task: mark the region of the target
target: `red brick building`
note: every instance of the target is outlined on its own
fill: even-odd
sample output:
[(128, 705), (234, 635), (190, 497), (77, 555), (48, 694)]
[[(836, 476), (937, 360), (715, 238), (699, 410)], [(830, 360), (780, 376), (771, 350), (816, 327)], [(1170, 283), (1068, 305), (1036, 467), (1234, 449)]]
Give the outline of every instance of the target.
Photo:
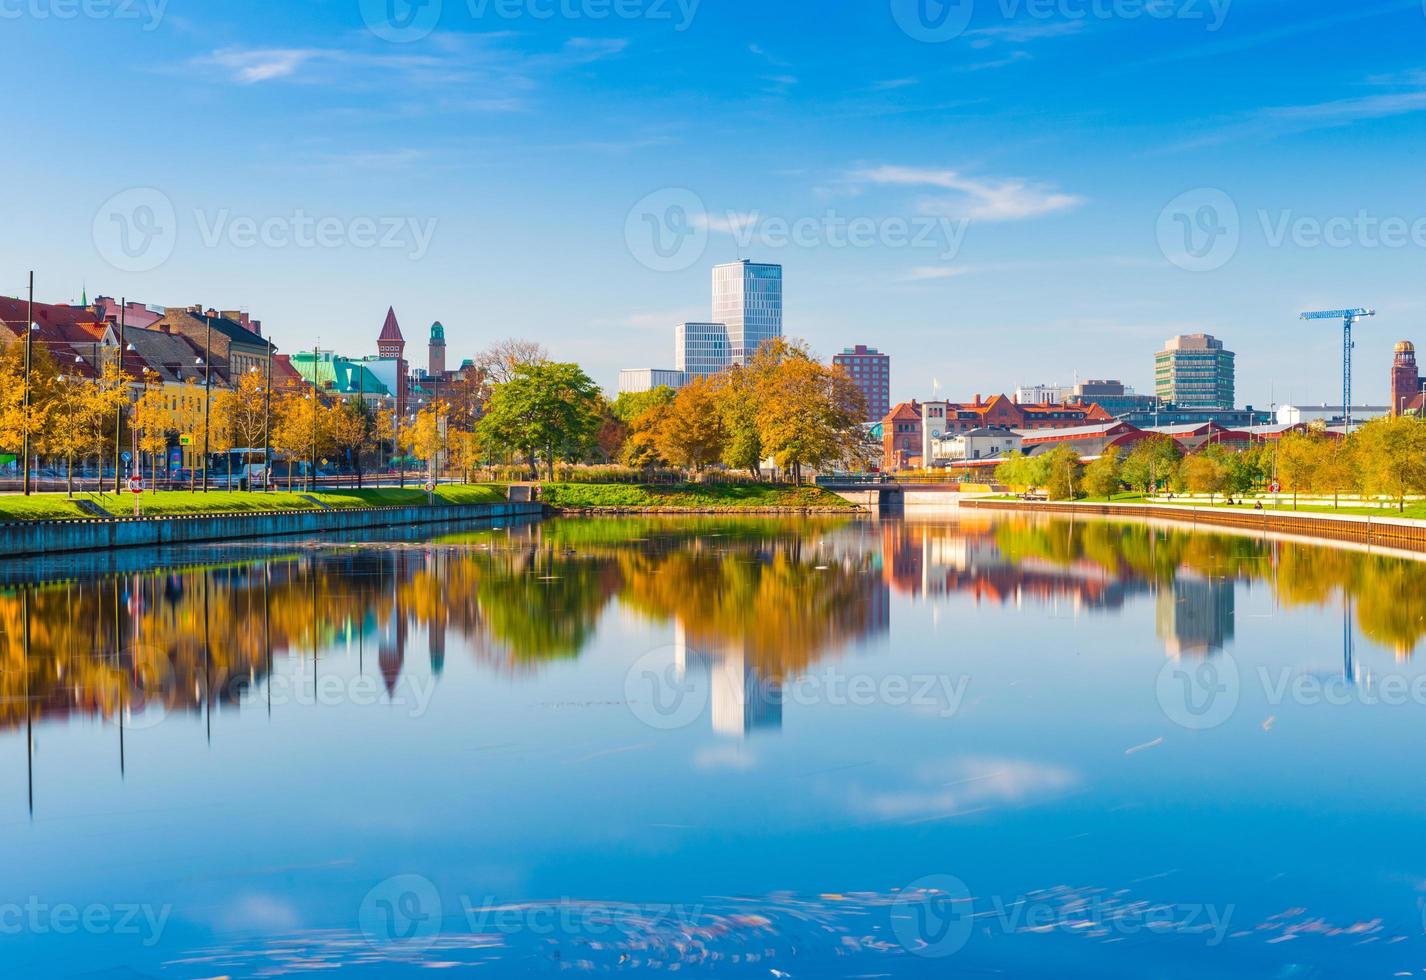
[(1402, 341), (1396, 343), (1391, 378), (1391, 415), (1398, 415), (1412, 413), (1421, 414), (1426, 397), (1422, 392), (1422, 385), (1413, 342)]

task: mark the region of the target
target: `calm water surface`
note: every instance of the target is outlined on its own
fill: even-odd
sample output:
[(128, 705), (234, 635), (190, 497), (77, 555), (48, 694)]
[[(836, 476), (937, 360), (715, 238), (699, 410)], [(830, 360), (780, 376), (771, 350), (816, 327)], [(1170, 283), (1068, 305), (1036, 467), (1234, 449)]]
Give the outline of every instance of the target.
[(879, 976), (1246, 977), (1426, 976), (1426, 679), (1414, 654), (1426, 632), (1426, 567), (1410, 559), (1294, 542), (1107, 522), (916, 518), (907, 521), (577, 520), (394, 536), (137, 553), (0, 570), (0, 976), (207, 978), (611, 973), (767, 977)]

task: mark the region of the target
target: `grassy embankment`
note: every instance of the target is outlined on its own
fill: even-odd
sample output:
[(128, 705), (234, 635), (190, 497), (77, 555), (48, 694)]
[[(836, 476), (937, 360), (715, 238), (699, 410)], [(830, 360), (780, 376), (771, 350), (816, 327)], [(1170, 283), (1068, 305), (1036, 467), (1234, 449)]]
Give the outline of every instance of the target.
[[(1426, 520), (1426, 501), (1407, 502), (1404, 511), (1399, 511), (1394, 502), (1383, 502), (1383, 506), (1363, 506), (1353, 503), (1345, 503), (1338, 507), (1318, 502), (1300, 502), (1295, 508), (1289, 497), (1276, 501), (1265, 498), (1246, 497), (1247, 503), (1240, 502), (1230, 506), (1221, 499), (1211, 503), (1205, 499), (1179, 498), (1172, 500), (1161, 498), (1149, 499), (1140, 494), (1124, 493), (1109, 498), (1101, 497), (1080, 498), (1077, 503), (1088, 503), (1125, 505), (1176, 506), (1209, 507), (1239, 511), (1254, 511), (1254, 505), (1260, 498), (1265, 510), (1281, 512), (1349, 516), (1366, 516)], [(985, 499), (1012, 501), (1022, 501), (1019, 496), (999, 496)]]
[(565, 484), (543, 484), (541, 495), (544, 502), (554, 507), (569, 510), (683, 510), (726, 511), (815, 509), (854, 511), (855, 505), (841, 497), (816, 487), (796, 487), (760, 484), (689, 484), (662, 486), (648, 486), (628, 484)]
[[(256, 493), (237, 491), (212, 491), (206, 494), (183, 491), (145, 492), (140, 499), (141, 514), (147, 516), (181, 514), (309, 511), (384, 506), (420, 506), (427, 503), (428, 495), (422, 488), (382, 488), (320, 491), (308, 494), (282, 492)], [(76, 501), (83, 500), (114, 516), (133, 516), (134, 497), (126, 493), (121, 495), (85, 493), (70, 498), (60, 492), (25, 496), (17, 494), (0, 495), (0, 521), (72, 519), (92, 517)], [(457, 505), (503, 503), (507, 500), (504, 488), (496, 486), (443, 485), (436, 490), (435, 498), (438, 505)]]

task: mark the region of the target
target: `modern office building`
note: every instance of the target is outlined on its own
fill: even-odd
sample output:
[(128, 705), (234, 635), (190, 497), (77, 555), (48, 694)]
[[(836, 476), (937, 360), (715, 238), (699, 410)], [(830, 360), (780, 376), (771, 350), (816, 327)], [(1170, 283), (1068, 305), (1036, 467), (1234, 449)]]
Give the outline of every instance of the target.
[(1139, 395), (1130, 387), (1117, 380), (1089, 380), (1075, 385), (1068, 401), (1077, 404), (1097, 404), (1111, 415), (1118, 417), (1129, 413), (1150, 411), (1159, 406), (1157, 398), (1151, 395)]
[(705, 323), (685, 322), (676, 329), (675, 367), (691, 378), (703, 378), (716, 374), (730, 366), (730, 351), (728, 329), (725, 323)]
[(1069, 400), (1071, 392), (1070, 388), (1059, 385), (1023, 385), (1016, 388), (1014, 398), (1016, 403), (1022, 405), (1034, 405), (1061, 404)]
[(645, 369), (622, 369), (619, 375), (619, 394), (636, 394), (650, 391), (656, 388), (665, 386), (675, 389), (680, 389), (688, 383), (689, 378), (683, 371), (663, 369), (643, 368)]
[(881, 421), (889, 414), (890, 356), (865, 345), (857, 345), (833, 356), (833, 365), (844, 369), (853, 382), (864, 393), (867, 409), (865, 421), (873, 423)]
[(739, 262), (715, 266), (713, 270), (713, 321), (726, 324), (732, 364), (746, 365), (763, 342), (783, 336), (783, 289), (782, 266), (773, 264), (761, 264), (744, 260)]
[(1207, 334), (1194, 334), (1173, 337), (1156, 357), (1156, 392), (1160, 400), (1184, 409), (1233, 409), (1235, 404), (1235, 354), (1225, 349), (1222, 342)]

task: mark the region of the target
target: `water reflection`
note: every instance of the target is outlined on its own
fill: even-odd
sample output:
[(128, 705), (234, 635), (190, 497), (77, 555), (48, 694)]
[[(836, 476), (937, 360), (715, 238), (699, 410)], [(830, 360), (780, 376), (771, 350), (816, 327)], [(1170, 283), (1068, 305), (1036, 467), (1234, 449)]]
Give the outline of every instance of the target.
[(611, 603), (675, 628), (678, 669), (711, 677), (716, 728), (736, 732), (779, 725), (776, 698), (761, 695), (838, 649), (888, 631), (891, 592), (929, 599), (959, 593), (999, 605), (1066, 604), (1072, 611), (1116, 610), (1138, 596), (1152, 597), (1157, 634), (1168, 657), (1211, 657), (1234, 639), (1237, 587), (1266, 587), (1282, 606), (1349, 603), (1361, 634), (1408, 659), (1426, 634), (1426, 595), (1412, 586), (1421, 566), (1407, 558), (1270, 539), (1200, 534), (1147, 525), (1024, 520), (950, 524), (569, 521), (450, 535), (422, 545), (322, 546), (226, 564), (14, 587), (0, 593), (0, 727), (94, 715), (118, 722), (153, 710), (204, 715), (249, 700), (281, 657), (308, 659), (317, 684), (321, 649), (341, 644), (374, 651), (384, 689), (394, 693), (406, 668), (412, 631), (424, 634), (431, 673), (442, 675), (452, 634), (487, 667), (505, 674), (527, 674), (552, 661), (579, 657)]
[[(1210, 735), (1173, 730), (1154, 694), (1155, 675), (1174, 660), (1209, 669), (1239, 660), (1245, 688), (1259, 667), (1319, 669), (1341, 626), (1343, 673), (1413, 654), (1426, 632), (1423, 564), (1411, 558), (1265, 538), (1113, 522), (980, 518), (937, 522), (694, 520), (596, 520), (465, 530), (424, 541), (361, 540), (195, 550), (181, 566), (12, 584), (0, 593), (0, 747), (14, 747), (5, 791), (41, 815), (11, 835), (14, 887), (92, 900), (91, 888), (176, 905), (178, 931), (164, 941), (165, 976), (186, 976), (183, 957), (206, 949), (199, 976), (277, 975), (352, 963), (382, 970), (389, 951), (350, 931), (364, 896), (391, 875), (424, 874), (455, 897), (537, 902), (686, 902), (701, 910), (692, 924), (647, 934), (643, 916), (629, 913), (632, 939), (593, 950), (570, 938), (559, 952), (616, 969), (653, 949), (669, 968), (770, 949), (801, 962), (808, 977), (849, 970), (852, 956), (896, 955), (890, 912), (919, 876), (951, 869), (994, 896), (1038, 896), (1074, 924), (1087, 895), (1105, 895), (1108, 922), (1168, 900), (1252, 904), (1237, 937), (1359, 936), (1387, 881), (1420, 880), (1411, 861), (1386, 858), (1347, 896), (1338, 893), (1346, 856), (1312, 838), (1388, 812), (1383, 853), (1409, 852), (1421, 799), (1403, 772), (1416, 715), (1386, 711), (1329, 714), (1246, 696), (1234, 722)], [(797, 684), (853, 661), (857, 678), (974, 676), (965, 709), (957, 715), (799, 700)], [(632, 661), (650, 653), (708, 694), (698, 716), (680, 731), (650, 731), (619, 696)], [(454, 917), (437, 949), (452, 961), (551, 957), (549, 942), (489, 936)], [(106, 840), (71, 834), (76, 804), (104, 818)], [(331, 683), (362, 710), (316, 711)], [(1048, 942), (1116, 939), (1068, 925)], [(126, 854), (155, 838), (173, 846), (136, 864)], [(217, 802), (190, 820), (189, 785)], [(1314, 782), (1331, 769), (1353, 772), (1350, 787)], [(1398, 901), (1380, 935), (1404, 936)], [(75, 847), (73, 874), (44, 856)], [(384, 710), (399, 705), (433, 706), (428, 715)], [(212, 839), (241, 842), (215, 855)]]

